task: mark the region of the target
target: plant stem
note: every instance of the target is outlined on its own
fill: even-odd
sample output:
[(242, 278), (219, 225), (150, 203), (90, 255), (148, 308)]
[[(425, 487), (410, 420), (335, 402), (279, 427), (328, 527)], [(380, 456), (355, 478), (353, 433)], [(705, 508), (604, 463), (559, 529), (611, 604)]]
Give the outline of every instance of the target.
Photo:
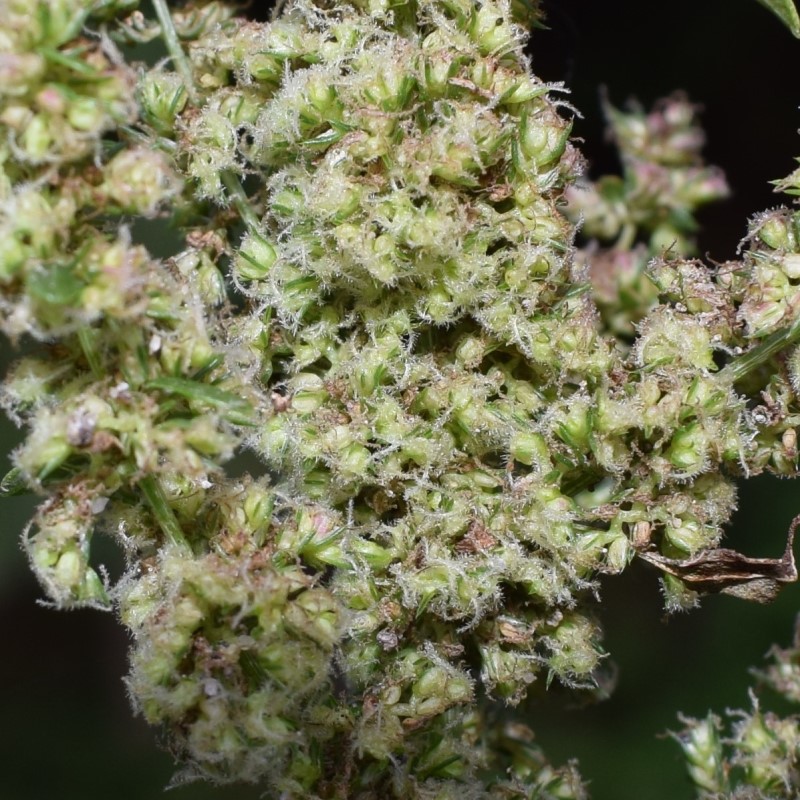
[(190, 99), (192, 103), (196, 103), (197, 97), (190, 64), (182, 47), (165, 0), (153, 0), (153, 4), (161, 29), (163, 41), (172, 59), (176, 69), (181, 76)]
[(232, 172), (226, 171), (221, 174), (221, 179), (243, 221), (250, 232), (260, 235), (260, 221), (258, 217), (255, 213), (245, 192), (238, 178)]
[(745, 353), (729, 362), (720, 372), (718, 376), (721, 381), (737, 382), (757, 367), (767, 361), (779, 351), (800, 338), (800, 318), (794, 324), (771, 335)]

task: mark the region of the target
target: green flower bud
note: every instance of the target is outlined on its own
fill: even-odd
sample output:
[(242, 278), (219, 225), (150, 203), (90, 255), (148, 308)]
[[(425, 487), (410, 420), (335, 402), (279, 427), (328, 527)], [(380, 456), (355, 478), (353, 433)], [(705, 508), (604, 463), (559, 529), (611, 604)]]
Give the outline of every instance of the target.
[(72, 127), (79, 131), (86, 132), (93, 132), (98, 130), (102, 127), (105, 117), (105, 113), (101, 104), (94, 97), (77, 97), (70, 102), (68, 106), (66, 118)]
[(783, 322), (786, 315), (786, 308), (784, 304), (776, 302), (765, 302), (761, 303), (751, 303), (746, 310), (746, 318), (749, 334), (754, 337), (759, 336), (763, 336), (771, 332)]
[(236, 256), (235, 267), (237, 277), (245, 281), (261, 280), (266, 278), (277, 258), (276, 250), (267, 240), (257, 235), (248, 234), (242, 242)]
[[(62, 607), (72, 607), (81, 605), (108, 606), (109, 600), (105, 585), (94, 569), (89, 564), (89, 548), (91, 536), (93, 505), (89, 500), (66, 498), (59, 505), (53, 504), (40, 508), (36, 521), (37, 532), (26, 538), (26, 548), (37, 576), (53, 602)], [(96, 508), (104, 507), (105, 501), (96, 497)]]
[(122, 151), (109, 162), (105, 169), (103, 189), (114, 203), (120, 206), (122, 210), (148, 217), (154, 216), (161, 204), (166, 202), (180, 192), (181, 184), (170, 162), (165, 155), (156, 151), (141, 149), (129, 149)]
[(67, 442), (65, 419), (61, 416), (45, 410), (38, 414), (35, 426), (35, 435), (31, 436), (17, 455), (17, 462), (27, 474), (38, 480), (43, 480), (51, 474), (65, 462), (73, 452), (73, 447)]
[(547, 644), (551, 651), (551, 655), (547, 659), (548, 668), (566, 683), (575, 680), (584, 679), (598, 666), (600, 655), (594, 641), (598, 634), (596, 626), (588, 619), (576, 614), (569, 614), (546, 639)]
[(20, 145), (28, 159), (34, 162), (41, 162), (53, 145), (53, 128), (50, 121), (45, 115), (39, 114), (30, 119), (22, 132), (20, 139)]
[(586, 402), (576, 401), (571, 403), (571, 408), (567, 411), (558, 427), (558, 436), (571, 447), (577, 450), (583, 450), (588, 448), (589, 436), (593, 426), (592, 416)]
[(719, 384), (710, 377), (703, 377), (697, 376), (688, 389), (685, 404), (700, 407), (709, 414), (716, 416), (724, 414), (725, 408), (731, 404), (731, 398), (727, 392), (719, 388)]
[(674, 518), (665, 527), (664, 532), (666, 541), (684, 554), (691, 555), (699, 551), (713, 546), (717, 537), (715, 530), (703, 526), (698, 520)]
[(700, 423), (692, 423), (677, 430), (674, 434), (665, 455), (670, 462), (680, 473), (680, 477), (690, 477), (702, 471), (707, 467), (708, 459), (708, 435)]
[(547, 474), (553, 468), (550, 449), (545, 439), (541, 434), (530, 432), (515, 433), (511, 441), (509, 449), (510, 455), (517, 461), (530, 466), (535, 466), (540, 473)]
[(630, 562), (634, 554), (629, 541), (625, 536), (621, 535), (614, 538), (608, 545), (606, 551), (605, 569), (611, 573), (621, 573)]
[(677, 315), (666, 308), (650, 314), (643, 323), (636, 346), (639, 363), (643, 366), (653, 368), (668, 364), (685, 364), (694, 368), (714, 369), (714, 364), (711, 337), (708, 330), (693, 318)]
[(5, 282), (9, 281), (13, 276), (21, 270), (25, 263), (27, 254), (26, 250), (19, 240), (12, 236), (6, 235), (0, 238), (0, 281)]
[(309, 589), (298, 596), (297, 600), (288, 607), (285, 619), (288, 626), (322, 646), (328, 649), (332, 648), (338, 639), (338, 605), (326, 590), (319, 590)]
[(480, 646), (481, 666), (481, 679), (488, 689), (512, 703), (516, 703), (524, 697), (529, 685), (535, 681), (539, 667), (531, 654), (513, 649), (499, 643), (492, 643)]
[[(300, 373), (289, 382), (289, 395), (292, 409), (298, 414), (311, 414), (323, 404), (328, 396), (321, 377), (313, 373)], [(347, 428), (342, 425), (342, 431), (347, 432)]]
[(528, 113), (523, 114), (520, 124), (519, 141), (520, 150), (532, 163), (537, 169), (545, 167), (560, 158), (566, 147), (572, 126), (551, 112), (550, 112), (534, 116)]
[(142, 111), (148, 121), (161, 131), (168, 131), (172, 129), (178, 116), (184, 109), (188, 100), (188, 95), (181, 79), (176, 73), (151, 71), (144, 76), (138, 86), (138, 97)]
[(693, 782), (702, 790), (713, 793), (728, 792), (728, 783), (719, 734), (720, 720), (712, 714), (704, 720), (685, 720), (687, 728), (675, 737), (681, 746), (686, 757), (689, 774)]
[(757, 226), (754, 231), (762, 242), (774, 250), (795, 250), (794, 233), (784, 214), (775, 213), (755, 220)]
[(649, 248), (651, 252), (660, 253), (670, 252), (677, 253), (684, 253), (692, 251), (690, 240), (686, 237), (675, 227), (669, 224), (661, 224), (654, 229), (650, 237), (649, 244)]
[(248, 532), (257, 546), (262, 546), (265, 542), (275, 503), (275, 493), (263, 484), (254, 482), (247, 485), (244, 490), (244, 497), (240, 499)]
[(482, 55), (492, 55), (501, 56), (518, 46), (519, 40), (511, 22), (510, 16), (506, 10), (491, 2), (485, 2), (472, 12), (469, 29), (470, 38), (479, 46)]
[(425, 54), (423, 70), (424, 80), (424, 89), (427, 95), (433, 99), (437, 99), (446, 96), (451, 90), (451, 79), (456, 75), (459, 65), (459, 58), (451, 52), (442, 47), (441, 34), (435, 30), (424, 39), (422, 47)]

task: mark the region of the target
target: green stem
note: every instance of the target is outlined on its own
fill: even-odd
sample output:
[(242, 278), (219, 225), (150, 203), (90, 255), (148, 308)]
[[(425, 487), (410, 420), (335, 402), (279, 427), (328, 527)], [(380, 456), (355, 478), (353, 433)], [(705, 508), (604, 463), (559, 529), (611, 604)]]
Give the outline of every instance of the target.
[(150, 148), (155, 147), (171, 154), (177, 151), (179, 145), (163, 136), (154, 137), (137, 130), (131, 126), (121, 125), (119, 130), (136, 143)]
[(153, 4), (161, 29), (163, 40), (177, 70), (184, 82), (185, 87), (191, 101), (196, 104), (197, 96), (194, 84), (191, 66), (181, 45), (165, 0), (152, 0)]
[(719, 380), (735, 383), (790, 344), (800, 339), (800, 317), (790, 327), (777, 331), (749, 350), (731, 361), (718, 374)]
[(221, 173), (221, 179), (243, 221), (250, 232), (256, 234), (260, 235), (260, 220), (253, 209), (245, 192), (238, 178), (231, 172), (226, 171)]
[(138, 484), (159, 525), (167, 540), (177, 547), (191, 554), (191, 549), (175, 516), (173, 511), (169, 505), (165, 493), (161, 484), (155, 476), (149, 475), (140, 480)]

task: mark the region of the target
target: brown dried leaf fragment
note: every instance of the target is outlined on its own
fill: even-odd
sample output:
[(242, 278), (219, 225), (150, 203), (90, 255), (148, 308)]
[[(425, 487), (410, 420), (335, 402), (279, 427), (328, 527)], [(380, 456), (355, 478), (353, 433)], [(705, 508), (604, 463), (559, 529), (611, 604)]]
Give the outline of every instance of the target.
[(747, 557), (734, 550), (721, 548), (706, 550), (688, 559), (683, 560), (671, 559), (652, 552), (639, 552), (639, 556), (663, 571), (681, 580), (688, 588), (701, 594), (723, 593), (760, 603), (770, 603), (776, 598), (783, 584), (797, 581), (798, 575), (793, 552), (793, 543), (795, 532), (800, 520), (800, 514), (793, 521), (789, 530), (786, 548), (782, 557), (777, 559)]

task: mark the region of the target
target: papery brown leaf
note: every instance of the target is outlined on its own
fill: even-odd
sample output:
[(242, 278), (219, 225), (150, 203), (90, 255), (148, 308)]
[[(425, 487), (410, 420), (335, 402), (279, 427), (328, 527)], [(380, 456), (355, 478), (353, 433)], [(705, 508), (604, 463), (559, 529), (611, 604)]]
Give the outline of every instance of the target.
[(681, 580), (688, 588), (701, 594), (723, 593), (760, 603), (772, 602), (777, 596), (783, 584), (797, 581), (798, 575), (793, 552), (793, 542), (796, 528), (800, 522), (800, 514), (793, 521), (789, 531), (786, 548), (782, 557), (777, 559), (747, 557), (732, 549), (718, 548), (705, 550), (690, 558), (682, 560), (668, 558), (653, 552), (639, 552), (639, 556), (663, 571)]

